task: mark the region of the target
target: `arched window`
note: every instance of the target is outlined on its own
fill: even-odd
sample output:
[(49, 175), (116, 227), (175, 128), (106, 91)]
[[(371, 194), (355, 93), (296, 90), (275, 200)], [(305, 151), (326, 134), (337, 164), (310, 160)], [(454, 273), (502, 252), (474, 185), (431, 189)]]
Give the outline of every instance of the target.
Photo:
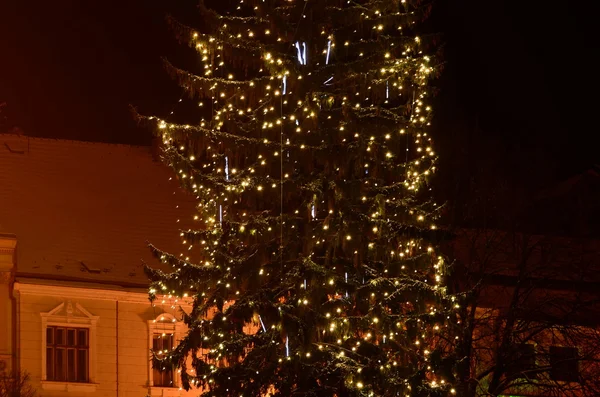
[[(149, 335), (149, 350), (156, 352), (159, 355), (168, 355), (177, 345), (183, 334), (183, 323), (175, 318), (172, 314), (166, 313), (162, 313), (153, 320), (148, 321)], [(174, 368), (153, 368), (150, 360), (149, 369), (149, 385), (152, 389), (179, 388), (179, 378)], [(161, 395), (166, 395), (162, 392)]]

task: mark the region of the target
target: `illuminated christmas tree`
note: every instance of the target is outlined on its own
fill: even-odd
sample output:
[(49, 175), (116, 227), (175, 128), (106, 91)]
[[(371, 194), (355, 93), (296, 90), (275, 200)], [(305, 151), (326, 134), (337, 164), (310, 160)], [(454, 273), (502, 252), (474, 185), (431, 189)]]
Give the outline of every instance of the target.
[(187, 125), (154, 117), (142, 118), (155, 126), (164, 144), (164, 158), (176, 172), (181, 183), (198, 198), (197, 228), (183, 232), (185, 253), (165, 253), (153, 247), (157, 256), (172, 266), (172, 274), (147, 269), (152, 280), (151, 297), (192, 298), (193, 310), (182, 315), (190, 331), (172, 352), (155, 355), (155, 365), (180, 368), (183, 388), (202, 387), (206, 396), (442, 396), (453, 394), (451, 346), (445, 333), (453, 306), (444, 289), (445, 266), (435, 247), (435, 221), (439, 207), (432, 200), (428, 180), (435, 170), (436, 156), (429, 133), (432, 112), (430, 79), (436, 72), (435, 48), (429, 37), (416, 34), (429, 12), (429, 5), (417, 0), (226, 0), (207, 2), (198, 5), (203, 23), (197, 29), (170, 20), (179, 40), (195, 48), (203, 64), (196, 70), (184, 69), (166, 62), (167, 69), (198, 105), (203, 121)]

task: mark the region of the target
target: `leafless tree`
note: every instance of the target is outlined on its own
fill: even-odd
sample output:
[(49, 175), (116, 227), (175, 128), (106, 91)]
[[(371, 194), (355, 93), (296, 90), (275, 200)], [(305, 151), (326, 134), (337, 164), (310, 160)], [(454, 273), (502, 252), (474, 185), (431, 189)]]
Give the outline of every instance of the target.
[(480, 150), (472, 151), (468, 163), (454, 170), (458, 195), (450, 202), (452, 226), (455, 236), (448, 250), (449, 257), (454, 259), (454, 271), (450, 286), (460, 295), (459, 324), (453, 333), (459, 335), (458, 354), (460, 359), (458, 369), (459, 394), (466, 397), (511, 395), (557, 397), (600, 395), (600, 279), (597, 275), (600, 265), (600, 240), (572, 233), (573, 228), (551, 225), (566, 209), (565, 201), (555, 204), (539, 201), (537, 194), (543, 169), (528, 169), (526, 160), (521, 163), (506, 153), (477, 142), (471, 146)]
[(589, 262), (598, 252), (594, 242), (495, 230), (462, 230), (456, 238), (454, 253), (457, 258), (454, 289), (463, 292), (463, 302), (459, 313), (460, 333), (459, 355), (462, 359), (459, 369), (460, 382), (462, 386), (461, 396), (496, 396), (509, 394), (555, 396), (581, 396), (600, 395), (600, 334), (597, 321), (600, 308), (598, 293), (599, 283), (594, 281), (594, 272)]
[(29, 373), (20, 373), (13, 374), (4, 372), (0, 374), (0, 397), (36, 397), (37, 395), (36, 391), (31, 383)]

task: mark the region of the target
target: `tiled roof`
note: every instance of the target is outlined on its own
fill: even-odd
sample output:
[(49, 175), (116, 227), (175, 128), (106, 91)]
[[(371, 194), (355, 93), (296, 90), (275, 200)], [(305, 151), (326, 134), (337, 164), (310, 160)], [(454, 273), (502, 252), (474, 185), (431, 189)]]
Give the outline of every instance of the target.
[(565, 196), (573, 192), (578, 189), (584, 188), (593, 185), (597, 185), (600, 180), (600, 165), (594, 165), (594, 166), (579, 174), (573, 176), (549, 188), (542, 191), (537, 195), (537, 199), (540, 199)]
[(11, 233), (17, 235), (17, 276), (26, 277), (89, 281), (133, 286), (147, 283), (140, 262), (156, 263), (146, 245), (146, 241), (174, 253), (180, 252), (181, 242), (178, 231), (191, 225), (185, 221), (193, 216), (193, 199), (180, 189), (170, 169), (152, 159), (150, 147), (143, 147), (35, 138), (0, 134), (0, 233)]
[(466, 267), (473, 273), (484, 273), (490, 275), (516, 277), (521, 269), (525, 272), (527, 277), (544, 279), (550, 281), (573, 281), (593, 283), (600, 283), (600, 240), (588, 238), (571, 238), (548, 235), (547, 236), (491, 229), (456, 229), (454, 233), (454, 237), (445, 247), (449, 258)]

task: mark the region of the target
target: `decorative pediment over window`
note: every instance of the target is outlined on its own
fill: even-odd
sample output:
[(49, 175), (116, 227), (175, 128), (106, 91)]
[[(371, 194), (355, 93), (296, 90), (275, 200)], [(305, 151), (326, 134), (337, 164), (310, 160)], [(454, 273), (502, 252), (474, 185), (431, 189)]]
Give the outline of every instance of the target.
[(53, 322), (66, 324), (81, 325), (85, 324), (94, 326), (98, 319), (98, 316), (94, 316), (78, 303), (74, 303), (70, 300), (62, 303), (47, 313), (41, 313), (42, 318), (49, 319)]
[(153, 323), (162, 324), (173, 324), (177, 323), (177, 320), (174, 315), (164, 312), (166, 313), (159, 314), (153, 321)]
[[(177, 345), (184, 334), (184, 324), (176, 318), (173, 314), (167, 313), (163, 313), (158, 315), (155, 319), (148, 321), (149, 337), (149, 350), (154, 351), (173, 350)], [(179, 378), (174, 371), (174, 368), (163, 372), (153, 368), (151, 360), (149, 360), (149, 383), (151, 390), (150, 396), (163, 396), (179, 395)]]
[[(41, 382), (43, 390), (82, 392), (93, 392), (97, 390), (96, 375), (97, 354), (96, 339), (96, 330), (99, 317), (93, 315), (78, 303), (67, 300), (48, 312), (40, 314), (41, 318), (42, 348), (42, 377)], [(73, 355), (69, 355), (69, 351), (73, 351)]]

